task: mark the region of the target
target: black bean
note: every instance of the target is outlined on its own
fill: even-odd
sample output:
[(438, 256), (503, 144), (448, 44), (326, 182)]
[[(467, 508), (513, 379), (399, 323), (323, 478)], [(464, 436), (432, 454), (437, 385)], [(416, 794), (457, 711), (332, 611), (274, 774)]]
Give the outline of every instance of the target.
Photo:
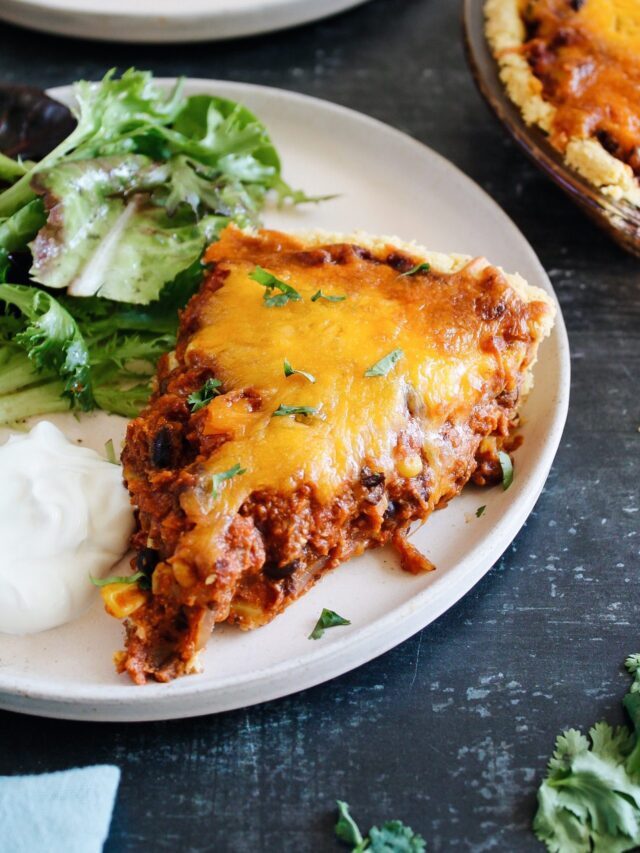
[(385, 475), (381, 472), (375, 472), (369, 467), (366, 466), (361, 469), (360, 477), (360, 481), (363, 486), (368, 489), (372, 489), (384, 483), (385, 481)]
[(618, 142), (613, 135), (604, 129), (598, 129), (596, 132), (596, 136), (599, 141), (606, 151), (617, 157), (620, 152), (620, 147)]
[(383, 520), (387, 520), (391, 518), (396, 514), (397, 508), (393, 501), (389, 501), (389, 502), (383, 516)]
[(358, 258), (362, 260), (373, 262), (378, 262), (369, 250), (357, 245), (353, 245), (352, 249), (354, 255)]
[(293, 574), (299, 567), (302, 560), (296, 559), (280, 567), (276, 562), (270, 561), (265, 562), (262, 571), (268, 577), (273, 580), (284, 580)]
[(574, 11), (578, 12), (585, 5), (586, 1), (587, 0), (570, 0), (569, 4)]
[(138, 553), (136, 559), (136, 570), (143, 573), (148, 577), (152, 575), (160, 559), (158, 551), (152, 548), (144, 547)]
[(172, 466), (173, 462), (173, 447), (171, 431), (168, 426), (164, 425), (156, 434), (153, 440), (151, 448), (151, 461), (154, 467), (159, 468), (168, 468)]
[(398, 272), (402, 273), (407, 272), (415, 266), (415, 264), (413, 260), (405, 255), (397, 252), (391, 252), (386, 259), (386, 264)]

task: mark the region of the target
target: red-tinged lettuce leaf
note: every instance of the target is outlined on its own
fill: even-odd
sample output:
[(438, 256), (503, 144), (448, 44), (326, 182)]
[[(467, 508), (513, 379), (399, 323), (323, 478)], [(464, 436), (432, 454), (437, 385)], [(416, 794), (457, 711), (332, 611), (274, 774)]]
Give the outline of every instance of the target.
[(137, 153), (133, 137), (145, 133), (152, 136), (155, 129), (172, 122), (184, 106), (182, 90), (184, 81), (180, 79), (169, 93), (156, 84), (151, 73), (129, 69), (120, 78), (116, 78), (112, 69), (99, 83), (80, 81), (74, 85), (76, 127), (54, 149), (50, 151), (22, 177), (0, 195), (0, 217), (10, 216), (35, 196), (30, 181), (35, 174), (52, 168), (66, 156), (71, 155), (76, 159), (86, 159), (108, 153), (118, 143), (117, 153)]
[(190, 209), (187, 214), (170, 217), (165, 209), (152, 203), (150, 192), (171, 179), (170, 164), (157, 164), (140, 155), (67, 162), (37, 176), (34, 186), (44, 197), (49, 213), (47, 224), (41, 229), (31, 247), (33, 258), (31, 273), (34, 280), (52, 289), (66, 288), (72, 296), (99, 296), (121, 302), (146, 304), (158, 298), (165, 284), (189, 267), (200, 257), (205, 246), (227, 222), (227, 218), (211, 214), (195, 220)]
[(0, 89), (0, 152), (10, 158), (20, 158), (24, 160), (41, 160), (75, 129), (76, 121), (68, 107), (48, 96), (43, 90), (31, 86), (11, 84), (1, 84)]

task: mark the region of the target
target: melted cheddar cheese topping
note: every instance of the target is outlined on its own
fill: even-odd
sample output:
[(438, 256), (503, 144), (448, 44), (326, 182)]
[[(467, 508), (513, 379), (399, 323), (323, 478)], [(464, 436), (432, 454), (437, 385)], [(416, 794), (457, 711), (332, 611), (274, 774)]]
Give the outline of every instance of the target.
[[(327, 503), (346, 482), (357, 478), (364, 461), (375, 470), (417, 477), (428, 465), (437, 492), (439, 469), (452, 467), (443, 457), (456, 451), (450, 440), (443, 440), (442, 426), (468, 422), (470, 410), (505, 389), (512, 391), (534, 333), (550, 322), (551, 311), (546, 301), (524, 302), (499, 270), (478, 262), (450, 275), (433, 271), (409, 276), (379, 259), (362, 258), (345, 245), (344, 261), (323, 258), (323, 248), (302, 253), (303, 245), (275, 232), (261, 232), (261, 238), (253, 238), (228, 228), (220, 242), (211, 247), (205, 260), (214, 264), (219, 287), (200, 299), (197, 330), (187, 340), (182, 357), (187, 365), (208, 365), (225, 392), (213, 399), (199, 415), (204, 435), (224, 434), (227, 438), (203, 464), (199, 487), (182, 495), (182, 506), (197, 527), (180, 545), (193, 553), (192, 537), (207, 541), (206, 555), (250, 493), (266, 489), (288, 494), (303, 484), (312, 484), (320, 501)], [(257, 264), (298, 291), (301, 298), (278, 307), (267, 307), (264, 287), (251, 278)], [(511, 330), (515, 339), (506, 347), (500, 316), (509, 304), (521, 318), (520, 326)], [(385, 376), (367, 376), (366, 371), (396, 349), (403, 353)], [(280, 406), (308, 407), (317, 411), (311, 416), (274, 416)], [(313, 375), (315, 383), (298, 374), (285, 377), (284, 362)], [(340, 303), (311, 298), (320, 288), (325, 295), (347, 297)], [(236, 466), (244, 472), (227, 479), (218, 477)], [(170, 562), (180, 562), (179, 552)]]
[(594, 38), (598, 42), (608, 47), (613, 52), (617, 53), (621, 59), (628, 59), (634, 55), (637, 59), (640, 55), (640, 3), (636, 0), (587, 0), (577, 13), (576, 18), (581, 24)]
[(637, 176), (640, 172), (640, 2), (636, 0), (531, 0), (522, 9), (527, 31), (524, 52), (533, 73), (541, 85), (544, 99), (555, 110), (549, 125), (551, 143), (563, 152), (574, 139), (597, 139), (608, 153), (630, 166)]

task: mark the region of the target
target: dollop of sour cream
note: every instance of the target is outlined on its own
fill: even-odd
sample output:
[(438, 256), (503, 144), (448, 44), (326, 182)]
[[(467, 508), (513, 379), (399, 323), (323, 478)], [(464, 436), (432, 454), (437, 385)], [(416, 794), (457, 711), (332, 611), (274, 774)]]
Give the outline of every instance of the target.
[(89, 576), (104, 577), (126, 551), (133, 526), (133, 516), (127, 493), (123, 485), (121, 467), (110, 462), (94, 451), (71, 443), (52, 423), (39, 422), (28, 434), (13, 434), (0, 449), (0, 633), (29, 634), (53, 628), (78, 617), (95, 600), (96, 590)]

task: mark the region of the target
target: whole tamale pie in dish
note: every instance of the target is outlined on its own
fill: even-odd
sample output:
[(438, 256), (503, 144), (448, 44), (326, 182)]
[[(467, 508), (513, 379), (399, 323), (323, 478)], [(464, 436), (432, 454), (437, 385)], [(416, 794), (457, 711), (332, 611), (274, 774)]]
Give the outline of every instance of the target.
[(492, 108), (531, 157), (618, 242), (634, 253), (640, 252), (640, 4), (626, 0), (533, 0), (527, 3), (516, 0), (465, 0), (465, 26), (468, 55), (478, 86)]

